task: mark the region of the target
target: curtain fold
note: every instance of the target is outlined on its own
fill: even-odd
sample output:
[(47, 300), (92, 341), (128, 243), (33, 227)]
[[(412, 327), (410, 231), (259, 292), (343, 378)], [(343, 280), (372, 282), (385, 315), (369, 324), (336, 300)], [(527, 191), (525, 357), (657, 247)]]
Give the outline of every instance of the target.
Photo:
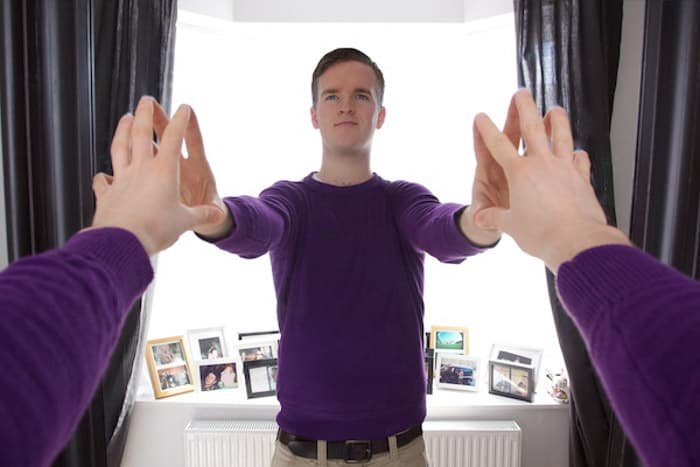
[[(94, 209), (91, 177), (98, 171), (111, 172), (109, 148), (116, 123), (122, 114), (133, 109), (141, 94), (153, 95), (168, 109), (170, 101), (177, 0), (15, 0), (0, 2), (0, 35), (1, 55), (0, 84), (3, 160), (9, 261), (61, 245), (74, 233), (91, 222)], [(139, 303), (128, 317), (108, 368), (91, 404), (66, 447), (53, 463), (58, 467), (102, 467), (120, 464), (129, 412), (133, 404), (136, 369), (140, 367), (146, 319)]]
[[(514, 0), (519, 85), (528, 88), (532, 93), (542, 114), (555, 105), (561, 106), (569, 112), (576, 147), (587, 150), (591, 159), (593, 186), (606, 214), (609, 223), (614, 225), (616, 221), (614, 202), (611, 151), (609, 134), (619, 58), (622, 18), (622, 0)], [(578, 330), (558, 299), (553, 275), (547, 271), (547, 281), (554, 321), (571, 384), (571, 402), (570, 465), (577, 467), (595, 467), (637, 465), (636, 456), (629, 446), (607, 399)]]
[[(95, 0), (95, 91), (96, 115), (101, 116), (96, 122), (97, 169), (102, 171), (111, 172), (109, 149), (113, 132), (120, 117), (127, 111), (132, 111), (141, 95), (150, 95), (156, 98), (169, 113), (170, 107), (177, 8), (176, 0)], [(126, 438), (129, 417), (137, 391), (148, 319), (147, 307), (143, 302), (136, 304), (126, 320), (118, 343), (102, 382), (105, 433), (109, 442), (107, 452), (107, 465), (116, 467), (120, 465)]]
[(693, 1), (666, 2), (655, 0), (646, 3), (644, 44), (635, 176), (630, 233), (633, 242), (649, 253), (693, 278), (700, 279), (700, 26), (700, 3)]

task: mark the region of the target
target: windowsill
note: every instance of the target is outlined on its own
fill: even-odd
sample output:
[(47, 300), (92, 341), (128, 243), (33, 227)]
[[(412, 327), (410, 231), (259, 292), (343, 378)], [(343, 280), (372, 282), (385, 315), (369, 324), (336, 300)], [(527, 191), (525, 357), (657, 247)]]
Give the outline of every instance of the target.
[[(568, 410), (568, 406), (555, 401), (543, 390), (537, 391), (533, 403), (510, 398), (489, 394), (487, 389), (484, 385), (478, 392), (472, 392), (438, 388), (434, 388), (433, 394), (427, 395), (428, 417), (440, 417), (451, 411), (468, 408), (507, 410)], [(271, 412), (276, 413), (279, 409), (279, 401), (273, 396), (250, 399), (246, 399), (245, 388), (212, 392), (192, 392), (156, 400), (151, 394), (141, 394), (137, 399), (138, 405), (165, 404), (195, 406), (204, 408), (219, 407), (253, 409), (259, 409), (262, 416)]]

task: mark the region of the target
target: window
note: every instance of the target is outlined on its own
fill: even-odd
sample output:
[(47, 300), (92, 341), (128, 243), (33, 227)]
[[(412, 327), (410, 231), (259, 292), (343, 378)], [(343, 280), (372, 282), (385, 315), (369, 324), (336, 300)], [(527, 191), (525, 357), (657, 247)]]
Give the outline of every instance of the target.
[[(357, 47), (370, 55), (382, 68), (386, 81), (385, 104), (388, 114), (384, 127), (375, 134), (372, 156), (373, 170), (388, 180), (403, 179), (425, 184), (442, 201), (469, 203), (475, 162), (472, 147), (472, 119), (477, 112), (486, 111), (496, 122), (503, 122), (509, 101), (516, 86), (515, 42), (512, 13), (463, 24), (291, 23), (233, 23), (210, 19), (180, 11), (174, 73), (173, 108), (186, 101), (198, 112), (208, 154), (222, 196), (258, 193), (279, 179), (298, 180), (320, 166), (320, 139), (310, 122), (310, 78), (318, 59), (328, 50), (343, 46)], [(552, 320), (543, 264), (521, 252), (510, 238), (504, 238), (497, 248), (457, 266), (441, 264), (427, 257), (425, 277), (426, 330), (433, 324), (469, 326), (472, 353), (486, 359), (493, 341), (545, 348), (544, 366), (562, 366), (561, 356)], [(276, 305), (268, 257), (247, 261), (221, 251), (187, 233), (175, 246), (159, 255), (149, 332), (151, 338), (183, 333), (187, 329), (222, 325), (236, 332), (276, 329)]]

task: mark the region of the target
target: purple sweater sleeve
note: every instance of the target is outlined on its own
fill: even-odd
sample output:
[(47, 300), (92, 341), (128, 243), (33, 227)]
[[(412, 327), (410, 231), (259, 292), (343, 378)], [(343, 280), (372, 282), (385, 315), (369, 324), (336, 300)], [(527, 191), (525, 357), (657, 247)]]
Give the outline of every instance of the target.
[(290, 200), (290, 194), (294, 191), (293, 184), (289, 182), (278, 182), (262, 192), (259, 197), (244, 196), (224, 198), (224, 202), (231, 213), (235, 225), (229, 235), (213, 242), (217, 247), (245, 258), (255, 258), (263, 255), (283, 241), (292, 224), (298, 216)]
[(647, 466), (700, 465), (700, 425), (697, 420), (700, 412), (700, 353), (697, 346), (700, 341), (700, 283), (688, 278), (637, 249), (631, 247), (611, 245), (586, 250), (560, 267), (557, 279), (558, 291), (566, 308), (578, 326), (615, 410), (629, 436)]
[(121, 229), (105, 228), (83, 232), (72, 237), (64, 247), (19, 260), (0, 273), (0, 342), (3, 350), (0, 356), (0, 419), (4, 420), (0, 434), (0, 465), (47, 466), (69, 438), (79, 419), (91, 400), (118, 337), (125, 315), (136, 298), (143, 292), (154, 275), (147, 254), (135, 236)]
[(457, 218), (465, 206), (451, 203), (442, 204), (429, 190), (418, 184), (406, 182), (395, 182), (393, 186), (399, 226), (403, 235), (417, 250), (426, 252), (440, 261), (447, 263), (461, 263), (466, 257), (480, 253), (485, 247), (478, 246), (470, 242), (464, 234), (458, 224)]

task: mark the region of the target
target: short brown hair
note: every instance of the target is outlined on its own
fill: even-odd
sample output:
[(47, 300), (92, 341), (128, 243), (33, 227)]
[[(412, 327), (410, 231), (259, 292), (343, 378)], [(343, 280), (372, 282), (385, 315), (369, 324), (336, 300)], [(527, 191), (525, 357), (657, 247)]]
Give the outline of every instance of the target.
[(317, 104), (318, 98), (318, 82), (321, 75), (332, 66), (339, 63), (354, 61), (366, 64), (371, 67), (376, 76), (376, 88), (379, 105), (382, 105), (385, 84), (383, 75), (377, 64), (373, 61), (364, 53), (359, 50), (352, 48), (338, 48), (329, 52), (322, 57), (318, 63), (312, 75), (311, 89), (313, 106)]

